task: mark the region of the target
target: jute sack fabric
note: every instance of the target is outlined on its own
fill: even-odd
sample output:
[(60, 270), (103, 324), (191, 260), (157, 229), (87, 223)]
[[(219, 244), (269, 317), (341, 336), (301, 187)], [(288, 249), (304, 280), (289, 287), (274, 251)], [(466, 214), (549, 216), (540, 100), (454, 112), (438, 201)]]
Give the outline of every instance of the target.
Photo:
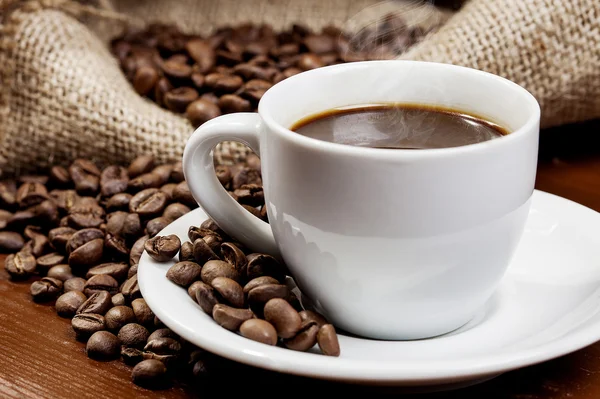
[[(245, 21), (268, 22), (278, 30), (299, 21), (315, 29), (331, 24), (343, 25), (367, 11), (398, 3), (369, 0), (252, 0), (116, 1), (104, 0), (91, 4), (56, 0), (34, 1), (3, 1), (0, 17), (0, 168), (6, 173), (18, 173), (46, 167), (54, 163), (65, 163), (77, 157), (87, 157), (102, 164), (126, 162), (138, 154), (153, 152), (161, 163), (180, 159), (186, 140), (193, 130), (188, 121), (138, 96), (132, 89), (106, 46), (107, 41), (121, 30), (125, 23), (141, 24), (152, 21), (175, 23), (187, 33), (208, 33), (216, 27)], [(438, 31), (410, 50), (402, 58), (452, 63), (485, 70), (504, 76), (522, 85), (533, 93), (542, 104), (544, 127), (600, 117), (600, 3), (596, 0), (471, 0)], [(244, 157), (247, 147), (225, 144), (216, 150), (217, 161), (225, 163)]]

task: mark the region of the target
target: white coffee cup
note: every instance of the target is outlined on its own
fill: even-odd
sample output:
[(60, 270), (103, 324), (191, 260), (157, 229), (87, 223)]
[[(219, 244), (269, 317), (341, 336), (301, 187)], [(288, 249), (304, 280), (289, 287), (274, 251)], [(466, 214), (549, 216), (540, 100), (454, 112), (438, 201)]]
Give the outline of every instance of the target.
[[(467, 323), (492, 295), (500, 281), (519, 242), (528, 213), (536, 175), (540, 109), (534, 97), (522, 87), (503, 78), (477, 70), (445, 64), (396, 60), (349, 63), (316, 69), (290, 77), (272, 87), (263, 96), (256, 113), (240, 113), (221, 116), (203, 124), (190, 137), (183, 155), (184, 174), (194, 198), (225, 232), (253, 250), (274, 255), (284, 261), (304, 295), (339, 329), (369, 338), (401, 340), (425, 338), (447, 333)], [(389, 102), (434, 105), (465, 111), (495, 122), (511, 130), (509, 135), (480, 143), (441, 149), (407, 150), (365, 148), (320, 141), (288, 130), (298, 120), (333, 108)], [(260, 157), (269, 225), (238, 205), (221, 186), (214, 173), (212, 151), (219, 142), (232, 140), (247, 143)]]

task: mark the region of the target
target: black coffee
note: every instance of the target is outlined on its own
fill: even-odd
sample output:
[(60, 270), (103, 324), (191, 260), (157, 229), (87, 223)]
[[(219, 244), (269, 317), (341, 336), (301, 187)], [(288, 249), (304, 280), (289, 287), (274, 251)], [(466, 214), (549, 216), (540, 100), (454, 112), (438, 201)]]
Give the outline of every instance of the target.
[(291, 130), (308, 137), (335, 143), (366, 147), (397, 149), (422, 149), (456, 147), (481, 142), (498, 138), (509, 133), (506, 129), (489, 121), (455, 110), (417, 105), (395, 104), (393, 105), (382, 105), (330, 110), (304, 119), (296, 123)]

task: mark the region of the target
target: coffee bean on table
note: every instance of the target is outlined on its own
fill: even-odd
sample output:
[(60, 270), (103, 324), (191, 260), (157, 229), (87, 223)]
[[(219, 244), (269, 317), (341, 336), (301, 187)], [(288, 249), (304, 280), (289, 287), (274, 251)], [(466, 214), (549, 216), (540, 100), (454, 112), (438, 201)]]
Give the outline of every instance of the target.
[(87, 243), (95, 239), (104, 239), (104, 233), (100, 229), (96, 228), (86, 228), (75, 232), (71, 235), (66, 245), (67, 252), (70, 253), (74, 251), (78, 248)]
[(268, 276), (262, 276), (253, 279), (249, 281), (248, 282), (244, 287), (243, 290), (246, 295), (253, 289), (259, 286), (267, 284), (279, 284), (279, 281), (272, 277)]
[(84, 288), (86, 283), (86, 280), (80, 277), (75, 277), (69, 279), (64, 282), (63, 286), (63, 290), (64, 292), (75, 291), (83, 291)]
[(132, 266), (138, 263), (141, 256), (144, 250), (145, 244), (145, 243), (149, 238), (149, 236), (145, 235), (136, 240), (136, 241), (132, 246), (130, 252), (129, 264)]
[(35, 257), (33, 255), (21, 252), (17, 252), (16, 254), (11, 254), (6, 257), (5, 262), (5, 269), (13, 279), (25, 279), (32, 275), (36, 269), (36, 265), (37, 266)]
[(77, 248), (77, 249), (70, 253), (68, 260), (69, 265), (73, 268), (87, 267), (92, 266), (98, 264), (101, 259), (103, 255), (104, 241), (103, 239), (94, 239)]
[(190, 285), (195, 281), (200, 279), (202, 268), (199, 264), (193, 262), (185, 261), (183, 262), (179, 262), (170, 267), (166, 274), (167, 279), (179, 285), (187, 288)]
[(152, 352), (156, 354), (163, 355), (178, 355), (181, 351), (181, 344), (176, 340), (172, 338), (164, 337), (149, 339), (144, 347), (144, 351)]
[(118, 306), (125, 306), (126, 304), (126, 300), (123, 294), (121, 293), (117, 293), (111, 297), (111, 303), (113, 307)]
[(161, 361), (154, 359), (147, 359), (136, 364), (132, 371), (132, 381), (137, 385), (147, 388), (156, 388), (163, 387), (167, 381), (167, 370), (165, 366)]
[(103, 315), (112, 307), (112, 301), (110, 293), (106, 291), (97, 291), (88, 297), (80, 306), (76, 311), (77, 314), (93, 313)]
[(51, 277), (56, 278), (64, 282), (74, 277), (72, 273), (71, 268), (66, 264), (60, 264), (54, 266), (49, 269), (47, 273), (47, 277)]
[(222, 304), (215, 304), (213, 308), (212, 314), (213, 318), (220, 326), (232, 331), (237, 331), (243, 322), (250, 319), (254, 317), (254, 315), (252, 311), (248, 309), (238, 309)]
[(175, 235), (170, 235), (166, 236), (157, 236), (150, 239), (146, 241), (144, 247), (147, 253), (155, 260), (159, 262), (165, 262), (171, 259), (176, 255), (179, 250), (181, 246), (181, 242), (179, 238)]
[(241, 324), (239, 328), (240, 334), (246, 338), (269, 345), (273, 346), (277, 344), (277, 332), (272, 324), (264, 320), (260, 319), (250, 319), (245, 321)]
[(143, 348), (144, 344), (145, 345), (150, 334), (147, 328), (139, 324), (135, 323), (130, 323), (123, 326), (119, 331), (117, 336), (119, 339), (122, 345), (130, 347)]
[(217, 277), (211, 280), (211, 285), (214, 289), (224, 301), (233, 307), (238, 308), (242, 308), (245, 302), (244, 297), (243, 289), (240, 284), (233, 280), (229, 278), (225, 277)]
[(270, 299), (265, 305), (263, 311), (265, 320), (271, 323), (277, 331), (278, 335), (282, 338), (291, 338), (297, 334), (301, 327), (302, 322), (298, 313), (286, 300), (279, 298)]
[(321, 327), (320, 328), (317, 335), (317, 341), (320, 348), (323, 353), (328, 356), (340, 356), (340, 351), (339, 342), (335, 330), (334, 326), (330, 324), (326, 324)]
[(105, 237), (104, 244), (105, 249), (108, 255), (110, 255), (115, 259), (126, 259), (129, 255), (129, 250), (126, 243), (125, 239), (108, 233)]
[(209, 285), (201, 281), (196, 281), (189, 287), (188, 292), (190, 296), (194, 295), (194, 298), (199, 305), (206, 314), (212, 315), (213, 307), (219, 302), (216, 295), (216, 291)]
[(81, 313), (74, 316), (71, 322), (72, 327), (75, 332), (80, 339), (84, 339), (90, 336), (96, 332), (103, 330), (106, 328), (104, 316), (98, 314), (88, 313)]
[(39, 270), (48, 271), (52, 267), (64, 263), (65, 257), (58, 253), (52, 253), (39, 257), (36, 262)]
[(31, 251), (34, 256), (39, 257), (43, 256), (43, 255), (51, 250), (50, 242), (47, 237), (41, 234), (33, 234), (30, 242), (32, 247)]
[(59, 316), (69, 318), (73, 317), (76, 313), (78, 308), (85, 302), (87, 298), (83, 292), (79, 291), (70, 291), (65, 293), (58, 297), (55, 303), (55, 308)]
[(76, 230), (70, 227), (58, 227), (49, 231), (48, 238), (52, 246), (58, 251), (62, 253), (66, 252), (67, 243), (76, 231)]
[(145, 326), (149, 326), (153, 323), (155, 315), (154, 314), (143, 298), (137, 298), (131, 302), (131, 306), (134, 312), (135, 317), (138, 323)]
[(99, 275), (94, 275), (89, 278), (86, 283), (83, 291), (88, 297), (92, 295), (97, 292), (105, 291), (112, 295), (118, 292), (119, 284), (112, 276), (105, 274), (97, 274)]
[(179, 340), (180, 338), (177, 334), (170, 329), (168, 328), (160, 328), (151, 333), (148, 338), (148, 342), (160, 338), (171, 338), (175, 340)]
[(125, 192), (128, 186), (129, 177), (125, 168), (115, 165), (111, 165), (104, 169), (101, 174), (100, 179), (101, 195), (105, 197), (109, 197), (115, 194)]
[(120, 262), (112, 262), (108, 263), (104, 263), (93, 267), (88, 270), (86, 274), (86, 278), (90, 278), (96, 275), (108, 275), (112, 277), (118, 281), (124, 281), (127, 277), (129, 267), (126, 263)]
[(132, 197), (132, 195), (128, 193), (119, 193), (114, 195), (106, 201), (106, 207), (108, 211), (127, 210), (129, 209), (129, 203)]
[(129, 209), (131, 213), (136, 213), (142, 217), (147, 218), (161, 214), (165, 207), (168, 199), (167, 195), (163, 192), (156, 188), (148, 188), (139, 192), (130, 199)]
[(23, 238), (19, 233), (7, 231), (0, 231), (0, 251), (5, 252), (16, 252), (20, 250), (23, 246), (25, 242)]
[(45, 277), (40, 280), (32, 283), (30, 288), (30, 292), (32, 296), (34, 301), (38, 302), (50, 301), (56, 299), (62, 290), (63, 286), (63, 282), (55, 278), (49, 277)]
[(126, 324), (135, 322), (135, 315), (131, 307), (125, 306), (117, 306), (108, 310), (105, 315), (106, 325), (106, 329), (113, 331), (117, 331)]
[(120, 341), (115, 335), (107, 331), (97, 331), (91, 335), (86, 344), (86, 352), (89, 358), (104, 360), (116, 359), (120, 353)]
[(121, 292), (125, 297), (130, 302), (137, 298), (141, 297), (141, 293), (139, 287), (137, 279), (137, 273), (131, 277), (123, 284), (121, 288)]

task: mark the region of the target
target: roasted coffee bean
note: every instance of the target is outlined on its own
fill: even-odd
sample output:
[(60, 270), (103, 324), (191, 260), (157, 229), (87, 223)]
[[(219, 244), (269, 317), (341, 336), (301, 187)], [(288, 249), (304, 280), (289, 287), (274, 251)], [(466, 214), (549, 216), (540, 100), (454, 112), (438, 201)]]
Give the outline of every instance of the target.
[(107, 214), (106, 219), (106, 232), (113, 235), (122, 235), (121, 233), (123, 229), (126, 217), (130, 214), (123, 211), (116, 211), (111, 213)]
[(37, 183), (23, 183), (19, 188), (16, 193), (16, 200), (18, 204), (21, 208), (28, 208), (36, 205), (44, 201), (49, 198), (49, 196), (46, 188), (43, 184)]
[(228, 113), (249, 112), (253, 109), (250, 101), (233, 94), (226, 94), (221, 96), (219, 100), (218, 105), (222, 112), (226, 114)]
[(245, 302), (244, 297), (243, 289), (240, 284), (233, 280), (229, 278), (225, 277), (217, 277), (212, 279), (211, 286), (218, 292), (220, 296), (225, 302), (232, 306), (236, 308), (242, 308)]
[(70, 291), (65, 293), (58, 297), (55, 304), (55, 308), (59, 316), (69, 318), (73, 317), (76, 313), (78, 308), (85, 302), (87, 298), (83, 292), (79, 291)]
[(71, 322), (72, 327), (75, 332), (79, 338), (86, 338), (98, 331), (102, 331), (106, 328), (104, 316), (98, 314), (88, 313), (84, 313), (80, 314), (76, 314), (73, 318)]
[(198, 72), (192, 72), (190, 78), (195, 87), (195, 88), (200, 89), (204, 88), (205, 80), (205, 76), (202, 74)]
[(5, 206), (9, 208), (13, 207), (16, 203), (16, 197), (17, 191), (16, 182), (13, 180), (5, 180), (0, 182), (0, 203)]
[(86, 274), (86, 278), (90, 278), (96, 275), (108, 275), (112, 277), (117, 281), (120, 282), (125, 280), (128, 274), (129, 266), (125, 263), (121, 262), (119, 263), (112, 262), (108, 263), (104, 263), (93, 267), (88, 270)]
[(130, 366), (134, 366), (143, 360), (143, 353), (141, 350), (134, 348), (122, 346), (121, 349), (121, 356), (124, 363)]
[(36, 220), (41, 224), (49, 224), (53, 225), (57, 222), (59, 218), (58, 209), (54, 200), (50, 199), (44, 201), (39, 204), (32, 207), (28, 209), (33, 215)]
[(283, 267), (276, 259), (269, 255), (253, 253), (248, 255), (247, 276), (248, 280), (250, 280), (262, 276), (270, 276), (276, 279), (280, 282), (285, 282), (285, 273)]
[(125, 282), (121, 288), (121, 292), (125, 297), (130, 302), (137, 298), (141, 297), (141, 293), (139, 287), (137, 279), (137, 275), (138, 274), (134, 275)]
[(105, 360), (114, 359), (118, 357), (120, 353), (120, 341), (115, 335), (107, 331), (97, 331), (91, 335), (86, 345), (86, 352), (88, 357), (95, 359)]
[(274, 57), (278, 58), (282, 56), (286, 56), (298, 54), (300, 50), (298, 44), (296, 43), (287, 43), (277, 47), (275, 47), (270, 50), (270, 54)]
[(133, 78), (133, 86), (135, 91), (140, 95), (144, 96), (151, 92), (159, 78), (158, 71), (154, 67), (146, 65), (141, 65), (137, 70)]
[(241, 277), (235, 267), (228, 263), (223, 261), (217, 260), (210, 260), (204, 264), (202, 268), (201, 277), (202, 281), (208, 284), (211, 284), (213, 279), (217, 277), (226, 277), (231, 279), (239, 283)]
[(183, 166), (182, 161), (178, 161), (173, 164), (173, 168), (172, 168), (170, 176), (170, 180), (175, 183), (179, 183), (183, 181), (185, 179), (183, 171)]
[(268, 223), (268, 216), (267, 209), (266, 205), (263, 205), (260, 210), (260, 214), (259, 215), (262, 220)]
[(94, 239), (77, 248), (77, 249), (70, 253), (68, 260), (69, 265), (73, 268), (89, 267), (98, 264), (103, 255), (104, 239)]
[(49, 231), (48, 236), (51, 245), (58, 251), (62, 253), (67, 252), (67, 244), (69, 240), (76, 231), (76, 230), (70, 227), (58, 227)]
[(213, 308), (212, 314), (213, 318), (220, 326), (232, 331), (237, 331), (243, 322), (250, 319), (254, 316), (251, 310), (247, 309), (238, 309), (222, 304), (216, 304)]
[(19, 233), (7, 231), (0, 231), (0, 251), (5, 252), (16, 252), (20, 250), (23, 246), (25, 242), (23, 238)]
[(246, 167), (245, 168), (241, 168), (238, 172), (234, 174), (232, 181), (232, 189), (236, 190), (240, 188), (245, 185), (250, 185), (250, 184), (259, 186), (262, 185), (262, 180), (260, 174), (257, 170)]
[(247, 258), (242, 250), (237, 247), (234, 243), (226, 242), (221, 244), (220, 248), (220, 252), (224, 260), (234, 266), (242, 276), (246, 275)]
[(132, 277), (137, 274), (138, 264), (133, 264), (129, 269), (127, 277), (128, 279)]
[(191, 208), (195, 208), (198, 206), (195, 199), (193, 197), (186, 181), (183, 181), (177, 185), (177, 187), (173, 190), (172, 199), (173, 201), (185, 204)]
[(166, 207), (163, 213), (163, 217), (167, 219), (170, 223), (191, 211), (191, 209), (185, 205), (180, 203), (172, 203)]
[(104, 239), (104, 233), (100, 229), (94, 228), (87, 228), (77, 231), (71, 235), (67, 243), (66, 248), (68, 253), (71, 253), (80, 247), (89, 242), (96, 239)]
[(41, 302), (54, 300), (59, 295), (62, 290), (63, 286), (63, 282), (55, 278), (49, 277), (45, 277), (40, 280), (33, 282), (30, 287), (30, 292), (32, 296), (34, 301), (38, 301)]
[(64, 282), (74, 277), (71, 268), (66, 264), (59, 264), (50, 268), (47, 273), (47, 277), (52, 277), (60, 280)]
[(283, 342), (286, 347), (293, 350), (300, 351), (306, 351), (314, 346), (317, 342), (317, 335), (319, 331), (319, 326), (313, 322), (303, 323), (303, 324), (299, 332), (293, 337), (289, 339), (284, 340)]
[(137, 298), (131, 302), (131, 306), (134, 312), (136, 319), (138, 323), (143, 325), (148, 326), (152, 325), (155, 316), (154, 314), (143, 298)]
[(261, 185), (253, 184), (246, 184), (235, 190), (234, 192), (238, 199), (239, 203), (255, 207), (264, 205), (264, 196), (263, 189)]
[(334, 52), (336, 49), (336, 44), (334, 38), (328, 35), (322, 34), (318, 35), (310, 35), (304, 38), (304, 44), (308, 49), (310, 53), (320, 54)]
[(203, 264), (211, 260), (220, 260), (220, 258), (210, 247), (203, 238), (198, 238), (194, 241), (193, 248), (193, 256), (196, 262), (200, 264)]
[[(257, 305), (261, 306), (265, 304), (270, 300), (274, 298), (278, 298), (287, 299), (290, 294), (289, 288), (285, 285), (276, 283), (278, 284), (262, 284), (256, 287), (251, 289), (248, 293), (248, 300), (253, 306)], [(257, 279), (251, 280), (253, 281)]]
[(111, 254), (115, 258), (122, 259), (126, 259), (129, 255), (129, 250), (126, 243), (124, 238), (119, 237), (109, 234), (105, 235), (105, 242), (104, 242), (106, 253)]
[(18, 178), (18, 182), (22, 184), (27, 183), (38, 183), (44, 185), (48, 184), (49, 177), (44, 175), (29, 175), (25, 174), (27, 175), (20, 175)]
[(317, 55), (312, 53), (306, 53), (301, 55), (298, 61), (297, 66), (301, 70), (305, 71), (322, 67), (325, 65), (321, 58)]
[(258, 277), (251, 280), (244, 286), (243, 291), (246, 295), (253, 289), (259, 286), (268, 284), (279, 285), (279, 281), (269, 276), (260, 276), (262, 277)]
[(143, 348), (144, 344), (145, 345), (150, 334), (148, 330), (143, 326), (139, 324), (135, 323), (130, 323), (123, 326), (119, 331), (117, 336), (119, 339), (122, 345), (130, 347)]
[(162, 77), (157, 82), (154, 89), (154, 98), (157, 104), (161, 106), (165, 106), (164, 100), (165, 94), (173, 89), (173, 86), (170, 81), (166, 78)]
[(190, 296), (194, 295), (196, 301), (200, 306), (205, 313), (212, 315), (213, 308), (218, 302), (215, 290), (209, 285), (201, 281), (196, 281), (188, 288), (188, 292)]
[(148, 351), (160, 355), (178, 355), (181, 351), (181, 344), (173, 338), (162, 337), (160, 338), (149, 339), (147, 343), (144, 348), (144, 351)]
[[(132, 179), (128, 183), (128, 189), (134, 192), (138, 192), (149, 189), (157, 188), (161, 186), (163, 182), (160, 176), (156, 174), (150, 172), (138, 176)], [(130, 211), (131, 209), (131, 203), (135, 197), (135, 195), (130, 202)]]
[(0, 229), (5, 229), (8, 224), (8, 223), (11, 219), (13, 215), (12, 213), (2, 209), (0, 209)]
[(71, 183), (71, 179), (69, 173), (65, 167), (59, 166), (53, 166), (50, 171), (49, 178), (50, 182), (55, 186), (62, 187), (69, 185)]
[(149, 237), (153, 237), (160, 233), (164, 228), (168, 226), (171, 221), (167, 217), (161, 216), (156, 218), (149, 220), (146, 225), (146, 233)]
[(75, 185), (75, 190), (81, 195), (94, 195), (98, 192), (99, 184), (100, 171), (95, 164), (87, 160), (81, 159), (76, 159), (69, 167), (69, 171), (71, 178)]
[(269, 345), (273, 346), (277, 344), (277, 332), (273, 325), (266, 321), (265, 320), (253, 318), (245, 321), (241, 324), (239, 328), (240, 334), (246, 338)]
[(215, 234), (204, 236), (203, 239), (206, 243), (211, 249), (214, 253), (220, 253), (220, 248), (223, 241), (221, 237), (219, 235)]
[(88, 197), (82, 197), (70, 208), (67, 221), (68, 221), (69, 226), (77, 229), (96, 228), (104, 222), (105, 211), (98, 203), (94, 198)]
[(20, 252), (15, 253), (17, 254), (11, 254), (6, 257), (5, 262), (5, 269), (13, 279), (26, 279), (34, 273), (36, 269), (36, 261), (35, 257), (31, 254)]
[(85, 286), (86, 280), (80, 277), (74, 277), (65, 281), (63, 285), (63, 290), (64, 292), (75, 291), (83, 291), (83, 290)]
[(112, 307), (111, 294), (107, 291), (97, 291), (88, 296), (87, 300), (81, 304), (79, 308), (76, 311), (77, 314), (88, 313), (98, 314), (103, 315)]
[(165, 366), (161, 361), (154, 359), (146, 359), (136, 364), (132, 371), (132, 381), (137, 385), (147, 388), (157, 388), (165, 386), (167, 382), (167, 370)]
[(109, 197), (118, 193), (124, 192), (127, 190), (129, 178), (126, 169), (120, 166), (112, 165), (104, 169), (101, 174), (100, 179), (101, 195), (105, 197)]
[(221, 111), (217, 105), (211, 102), (204, 99), (198, 99), (188, 105), (185, 111), (187, 119), (188, 118), (192, 124), (192, 125), (196, 127), (201, 125), (209, 120), (221, 115)]
[(271, 83), (267, 81), (258, 79), (253, 79), (245, 83), (243, 90), (242, 96), (247, 99), (258, 103), (266, 91), (272, 87)]
[(319, 330), (317, 336), (317, 342), (321, 350), (325, 355), (330, 356), (336, 356), (336, 357), (340, 355), (340, 348), (339, 343), (335, 329), (333, 325), (329, 324), (324, 324)]
[(200, 278), (202, 267), (198, 264), (193, 262), (185, 261), (183, 262), (179, 262), (170, 267), (166, 274), (167, 279), (168, 279), (176, 284), (187, 288), (189, 286), (195, 281), (199, 280)]
[(220, 94), (234, 93), (236, 91), (241, 88), (244, 82), (240, 76), (234, 75), (228, 75), (217, 73), (213, 73), (205, 76), (205, 85), (217, 93)]
[(130, 202), (130, 212), (139, 214), (142, 217), (146, 218), (158, 215), (164, 210), (167, 202), (167, 197), (165, 193), (155, 188), (149, 188), (139, 192), (134, 196), (132, 198)]
[(179, 250), (181, 246), (180, 239), (175, 235), (170, 235), (166, 236), (158, 236), (148, 239), (145, 244), (144, 247), (147, 253), (155, 260), (159, 262), (165, 262), (173, 258)]
[(121, 306), (125, 306), (126, 304), (126, 300), (123, 294), (121, 293), (117, 293), (111, 297), (111, 301), (112, 307)]
[(193, 244), (188, 241), (187, 241), (182, 244), (178, 257), (178, 258), (180, 262), (187, 261), (195, 261), (193, 249)]
[(45, 235), (39, 234), (33, 234), (30, 242), (32, 247), (31, 250), (32, 254), (37, 257), (40, 257), (52, 250), (50, 243), (48, 239)]
[(177, 185), (177, 183), (168, 183), (164, 185), (159, 189), (167, 195), (169, 201), (172, 201), (173, 193), (173, 191)]
[(118, 290), (119, 285), (117, 281), (112, 276), (104, 274), (98, 274), (90, 277), (87, 281), (83, 291), (88, 297), (92, 295), (97, 292), (106, 291), (111, 294), (115, 294)]
[(108, 310), (105, 315), (106, 327), (109, 330), (113, 331), (117, 331), (126, 324), (135, 322), (135, 315), (131, 307), (125, 306), (117, 306)]
[(225, 165), (217, 165), (215, 168), (216, 175), (220, 183), (225, 187), (227, 187), (230, 182), (232, 178), (232, 176), (229, 167)]
[(120, 235), (127, 240), (134, 240), (138, 238), (143, 232), (142, 223), (139, 214), (135, 213), (129, 213), (124, 219), (123, 224)]
[[(267, 302), (264, 307), (264, 318), (274, 326), (279, 336), (284, 339), (294, 337), (300, 329), (302, 322), (298, 313), (286, 300), (279, 298), (274, 298)], [(260, 287), (254, 288), (259, 289)]]
[(187, 42), (185, 46), (186, 50), (190, 56), (195, 62), (198, 67), (200, 73), (206, 73), (211, 70), (214, 66), (216, 61), (216, 56), (213, 48), (205, 41), (201, 39), (192, 39)]
[(37, 266), (39, 270), (47, 272), (51, 267), (55, 266), (64, 262), (65, 258), (64, 256), (58, 253), (52, 253), (42, 256), (37, 259)]
[(174, 82), (185, 82), (187, 78), (191, 77), (192, 71), (192, 67), (176, 59), (167, 59), (161, 66), (163, 71), (166, 76), (170, 78)]
[(54, 190), (49, 193), (50, 196), (55, 202), (59, 211), (63, 214), (68, 213), (73, 206), (79, 201), (80, 197), (74, 190)]
[(185, 86), (176, 88), (166, 93), (164, 97), (164, 102), (166, 107), (170, 110), (174, 112), (181, 113), (185, 112), (186, 108), (199, 97), (198, 92), (193, 88)]
[(158, 339), (163, 338), (170, 338), (175, 340), (179, 340), (180, 338), (177, 334), (170, 329), (168, 328), (160, 328), (151, 333), (148, 338), (148, 342)]
[(202, 238), (206, 237), (210, 235), (217, 235), (219, 234), (214, 231), (209, 229), (201, 228), (203, 227), (189, 226), (187, 235), (191, 242), (195, 242), (198, 238)]
[(145, 244), (145, 242), (150, 238), (146, 235), (141, 237), (137, 240), (136, 241), (131, 248), (129, 262), (131, 266), (135, 265), (139, 263), (139, 260), (144, 250)]
[(26, 226), (36, 222), (36, 216), (32, 210), (28, 209), (23, 211), (18, 211), (11, 215), (11, 216), (6, 222), (8, 227), (14, 230), (19, 230)]
[(110, 211), (125, 210), (129, 210), (129, 203), (132, 197), (132, 195), (128, 193), (118, 193), (109, 198), (106, 204), (106, 208)]
[(232, 66), (243, 61), (241, 54), (223, 50), (218, 50), (215, 52), (217, 59), (217, 63), (223, 64), (228, 66)]
[(128, 174), (130, 178), (134, 178), (138, 176), (151, 171), (154, 167), (154, 157), (151, 155), (141, 155), (134, 159), (130, 164), (128, 168)]
[(164, 164), (156, 166), (151, 173), (157, 176), (158, 176), (161, 181), (161, 186), (165, 184), (169, 181), (171, 173), (173, 166), (170, 164)]

